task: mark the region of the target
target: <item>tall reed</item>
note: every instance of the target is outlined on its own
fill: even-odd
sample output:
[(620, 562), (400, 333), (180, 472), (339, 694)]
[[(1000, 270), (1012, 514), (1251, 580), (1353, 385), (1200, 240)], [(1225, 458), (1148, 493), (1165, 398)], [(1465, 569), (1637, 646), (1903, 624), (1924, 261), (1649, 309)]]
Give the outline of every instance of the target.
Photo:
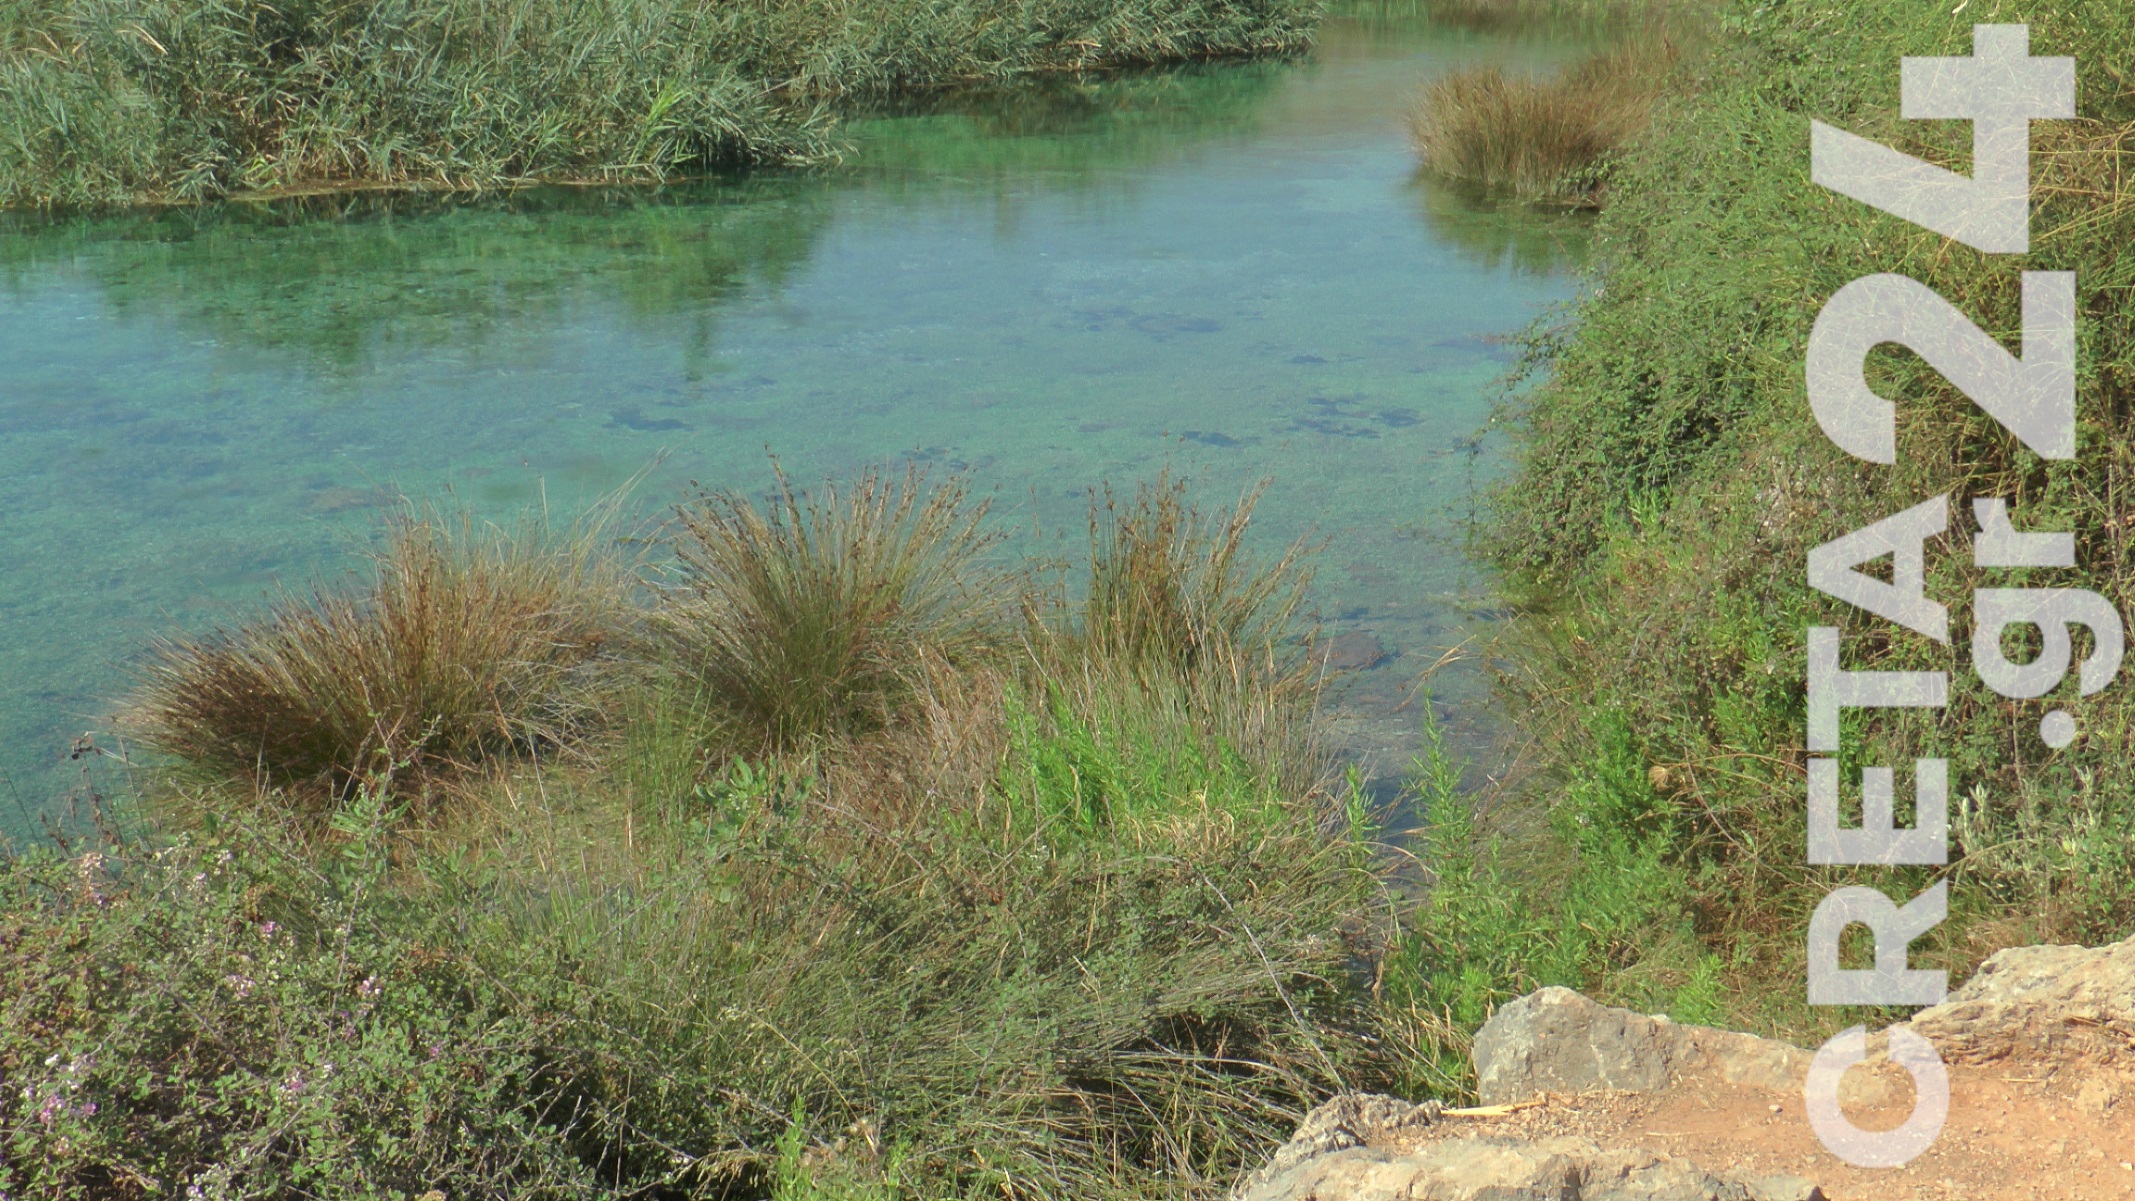
[(1521, 200), (1597, 206), (1602, 195), (1603, 171), (1610, 157), (1644, 127), (1677, 51), (1666, 42), (1656, 44), (1634, 43), (1580, 60), (1556, 76), (1540, 78), (1512, 75), (1493, 65), (1455, 72), (1428, 86), (1409, 118), (1411, 140), (1425, 170)]

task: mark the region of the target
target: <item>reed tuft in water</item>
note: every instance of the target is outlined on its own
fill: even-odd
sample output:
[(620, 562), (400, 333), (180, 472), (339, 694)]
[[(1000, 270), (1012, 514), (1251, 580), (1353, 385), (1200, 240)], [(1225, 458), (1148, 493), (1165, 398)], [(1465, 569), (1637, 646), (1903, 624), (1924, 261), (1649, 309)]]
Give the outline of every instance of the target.
[(781, 471), (776, 489), (764, 505), (732, 491), (705, 492), (678, 508), (674, 545), (679, 580), (654, 620), (659, 657), (691, 684), (725, 734), (757, 749), (785, 750), (880, 730), (897, 717), (931, 670), (967, 663), (1000, 643), (1016, 598), (1007, 578), (984, 561), (1000, 536), (982, 527), (988, 505), (972, 502), (961, 479), (930, 486), (916, 469), (897, 479), (867, 472), (848, 485), (827, 485), (813, 494), (798, 493)]
[(1086, 658), (1133, 664), (1190, 679), (1201, 674), (1247, 674), (1273, 679), (1302, 671), (1304, 655), (1285, 648), (1309, 576), (1304, 545), (1294, 545), (1273, 561), (1258, 561), (1244, 551), (1246, 533), (1261, 490), (1258, 486), (1226, 510), (1207, 514), (1187, 498), (1185, 485), (1167, 474), (1137, 487), (1131, 502), (1107, 490), (1091, 505), (1088, 578), (1079, 603), (1065, 607), (1053, 625), (1064, 643)]
[(1425, 170), (1519, 200), (1593, 207), (1600, 205), (1609, 159), (1644, 127), (1677, 53), (1671, 43), (1634, 43), (1581, 60), (1555, 76), (1538, 78), (1512, 75), (1493, 65), (1455, 72), (1428, 86), (1408, 118), (1412, 143)]
[(369, 779), (416, 791), (485, 762), (565, 745), (592, 723), (602, 649), (612, 632), (621, 593), (617, 576), (591, 549), (590, 533), (555, 539), (542, 532), (477, 528), (470, 518), (411, 513), (393, 520), (365, 587), (282, 594), (261, 618), (200, 637), (178, 636), (155, 643), (125, 720), (145, 741), (212, 775), (252, 781), (263, 790), (283, 790), (296, 805), (324, 806)]

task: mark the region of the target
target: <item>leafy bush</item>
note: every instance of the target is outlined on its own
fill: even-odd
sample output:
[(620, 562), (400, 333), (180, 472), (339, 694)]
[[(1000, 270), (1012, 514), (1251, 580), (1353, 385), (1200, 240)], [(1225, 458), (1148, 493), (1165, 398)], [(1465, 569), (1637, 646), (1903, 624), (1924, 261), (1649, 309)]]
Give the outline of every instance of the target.
[(239, 832), (221, 844), (117, 844), (62, 857), (44, 849), (0, 860), (0, 1195), (96, 1201), (143, 1197), (272, 1198), (307, 1195), (405, 1199), (435, 1188), (455, 1197), (584, 1197), (595, 1175), (566, 1152), (548, 1125), (568, 1121), (544, 1086), (542, 1050), (554, 1024), (469, 968), (464, 954), (423, 938), (415, 900), (382, 884), (376, 822), (358, 823), (348, 852), (314, 862)]

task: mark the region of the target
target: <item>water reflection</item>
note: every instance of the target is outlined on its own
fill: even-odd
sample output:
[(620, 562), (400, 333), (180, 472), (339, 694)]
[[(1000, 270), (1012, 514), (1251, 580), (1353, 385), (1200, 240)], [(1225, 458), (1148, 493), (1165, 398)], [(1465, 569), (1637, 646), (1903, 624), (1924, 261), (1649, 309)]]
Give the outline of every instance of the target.
[(1467, 262), (1482, 271), (1511, 270), (1542, 278), (1575, 270), (1584, 263), (1590, 246), (1591, 216), (1582, 212), (1496, 200), (1419, 170), (1409, 183), (1418, 215), (1436, 238), (1459, 252)]

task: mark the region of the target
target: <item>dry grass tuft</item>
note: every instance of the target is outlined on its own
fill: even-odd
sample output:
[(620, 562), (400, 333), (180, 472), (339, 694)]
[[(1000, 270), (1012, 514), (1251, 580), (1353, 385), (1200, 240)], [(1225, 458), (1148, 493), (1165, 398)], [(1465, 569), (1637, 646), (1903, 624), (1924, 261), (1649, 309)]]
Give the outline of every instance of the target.
[(1656, 10), (1674, 6), (1666, 0), (1424, 0), (1423, 9), (1434, 22), (1465, 28), (1495, 31), (1519, 31), (1536, 28), (1561, 30), (1567, 26), (1604, 27), (1652, 17)]
[(1059, 618), (1047, 624), (1060, 646), (1086, 660), (1124, 663), (1189, 680), (1212, 675), (1255, 678), (1264, 682), (1301, 684), (1308, 673), (1304, 654), (1292, 650), (1292, 625), (1310, 575), (1304, 561), (1309, 548), (1298, 543), (1270, 564), (1256, 562), (1242, 553), (1246, 531), (1263, 486), (1249, 492), (1227, 511), (1209, 516), (1187, 500), (1185, 485), (1166, 474), (1139, 486), (1131, 503), (1124, 503), (1108, 489), (1090, 513), (1090, 573), (1080, 606), (1061, 605)]
[(392, 787), (426, 792), (432, 783), (488, 760), (565, 745), (594, 720), (598, 661), (620, 611), (621, 576), (592, 551), (591, 529), (560, 540), (533, 529), (514, 534), (426, 512), (393, 519), (385, 547), (373, 556), (372, 579), (361, 590), (282, 594), (261, 619), (199, 638), (175, 637), (155, 644), (126, 720), (147, 742), (211, 773), (252, 781), (260, 790), (281, 789), (302, 803), (324, 803), (346, 795), (356, 781), (384, 777)]
[(1412, 142), (1426, 170), (1522, 200), (1594, 207), (1601, 203), (1603, 172), (1609, 158), (1644, 127), (1678, 52), (1671, 41), (1636, 42), (1580, 61), (1553, 78), (1513, 77), (1494, 65), (1454, 73), (1428, 86), (1409, 118)]
[(706, 492), (678, 509), (677, 553), (680, 581), (655, 619), (660, 653), (695, 689), (735, 744), (749, 750), (788, 750), (882, 730), (923, 690), (927, 674), (969, 663), (1002, 641), (1013, 602), (1009, 577), (984, 563), (999, 535), (980, 528), (988, 503), (972, 503), (961, 479), (929, 487), (915, 469), (894, 482), (870, 471), (845, 488), (829, 484), (812, 497), (798, 494), (781, 471), (775, 496), (763, 510), (742, 494)]

